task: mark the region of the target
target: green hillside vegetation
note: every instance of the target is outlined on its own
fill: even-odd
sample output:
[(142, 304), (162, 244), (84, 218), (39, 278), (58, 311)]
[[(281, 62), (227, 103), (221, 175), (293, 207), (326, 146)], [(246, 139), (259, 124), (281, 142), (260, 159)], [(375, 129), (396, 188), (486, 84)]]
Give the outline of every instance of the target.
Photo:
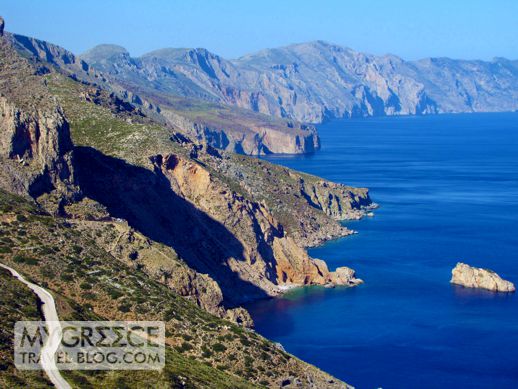
[[(92, 230), (92, 235), (87, 235), (84, 224), (80, 227), (64, 219), (52, 217), (27, 200), (0, 190), (0, 216), (2, 231), (0, 242), (0, 261), (19, 270), (27, 279), (50, 290), (57, 297), (60, 319), (139, 320), (165, 320), (168, 347), (165, 370), (158, 374), (154, 372), (65, 372), (65, 377), (83, 387), (122, 387), (174, 386), (175, 382), (185, 381), (193, 387), (222, 387), (235, 388), (252, 386), (245, 379), (255, 385), (268, 385), (286, 376), (301, 376), (307, 366), (277, 348), (274, 344), (255, 333), (211, 315), (175, 294), (168, 288), (121, 262), (95, 244), (95, 234), (99, 234), (99, 230)], [(1, 317), (0, 326), (8, 339), (14, 320), (39, 319), (34, 295), (25, 293), (22, 300), (16, 299), (21, 306), (19, 316), (7, 312)], [(2, 366), (8, 366), (8, 375), (2, 374), (4, 382), (35, 382), (45, 386), (45, 379), (39, 374), (21, 375), (10, 367), (12, 353), (2, 350)], [(3, 310), (15, 300), (9, 297), (10, 289), (2, 288)], [(102, 233), (109, 234), (114, 225), (106, 222)]]

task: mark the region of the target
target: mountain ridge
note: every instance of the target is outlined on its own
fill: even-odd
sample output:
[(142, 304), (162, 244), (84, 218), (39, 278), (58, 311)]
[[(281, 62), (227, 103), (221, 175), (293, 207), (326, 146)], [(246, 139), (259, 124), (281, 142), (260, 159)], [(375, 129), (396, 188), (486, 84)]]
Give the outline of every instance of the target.
[[(34, 61), (38, 61), (55, 66), (72, 78), (101, 86), (112, 91), (122, 103), (128, 103), (172, 128), (211, 146), (243, 154), (260, 155), (275, 153), (312, 153), (320, 147), (317, 131), (313, 126), (304, 125), (295, 121), (279, 119), (248, 110), (219, 103), (215, 98), (209, 98), (207, 93), (190, 81), (185, 76), (166, 71), (167, 77), (165, 86), (163, 77), (157, 81), (157, 74), (142, 78), (138, 82), (123, 76), (128, 72), (138, 75), (141, 71), (138, 67), (138, 61), (132, 59), (122, 47), (114, 45), (104, 45), (99, 48), (101, 56), (97, 59), (108, 58), (111, 62), (96, 70), (86, 62), (69, 51), (56, 45), (38, 39), (10, 33), (6, 33), (6, 37), (21, 55)], [(49, 71), (48, 67), (42, 64), (39, 71), (44, 73)]]
[[(423, 59), (408, 61), (394, 54), (372, 55), (320, 40), (263, 50), (228, 60), (205, 49), (160, 49), (152, 51), (134, 59), (145, 72), (144, 78), (159, 84), (161, 75), (175, 74), (180, 85), (183, 78), (187, 80), (185, 95), (218, 102), (278, 117), (311, 123), (319, 123), (328, 119), (367, 116), (434, 114), (441, 113), (511, 111), (518, 109), (518, 61), (497, 57), (491, 61), (453, 59), (445, 57)], [(91, 57), (95, 48), (80, 56), (94, 67), (106, 71), (110, 70)], [(129, 71), (121, 76), (135, 80), (136, 76)], [(194, 85), (190, 90), (187, 84)]]

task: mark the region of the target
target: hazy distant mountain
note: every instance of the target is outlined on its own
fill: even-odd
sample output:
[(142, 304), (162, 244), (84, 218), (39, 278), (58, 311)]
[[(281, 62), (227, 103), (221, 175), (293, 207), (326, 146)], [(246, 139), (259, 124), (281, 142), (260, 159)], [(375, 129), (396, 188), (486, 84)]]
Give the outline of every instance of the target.
[(500, 58), (489, 62), (434, 58), (415, 61), (406, 61), (394, 55), (374, 56), (320, 41), (316, 41), (274, 49), (267, 49), (232, 61), (226, 60), (204, 49), (165, 49), (154, 51), (137, 58), (131, 58), (127, 51), (119, 46), (100, 45), (82, 55), (83, 59), (95, 68), (134, 83), (151, 85), (160, 91), (225, 103), (280, 117), (286, 117), (306, 122), (320, 122), (326, 118), (358, 116), (442, 113), (451, 112), (507, 111), (518, 109), (518, 62)]

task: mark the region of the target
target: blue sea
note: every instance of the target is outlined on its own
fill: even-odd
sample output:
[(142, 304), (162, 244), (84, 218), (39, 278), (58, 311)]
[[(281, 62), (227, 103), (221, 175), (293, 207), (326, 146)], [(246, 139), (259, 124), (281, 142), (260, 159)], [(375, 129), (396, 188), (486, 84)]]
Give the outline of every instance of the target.
[(354, 119), (330, 122), (319, 127), (322, 143), (322, 150), (311, 156), (269, 156), (270, 161), (341, 183), (369, 188), (372, 199), (380, 205), (373, 218), (344, 223), (359, 234), (330, 242), (309, 252), (312, 257), (324, 259), (331, 269), (341, 266), (351, 266), (366, 283), (356, 288), (334, 288), (309, 287), (293, 291), (281, 298), (254, 303), (249, 307), (259, 333), (282, 344), (287, 351), (359, 388), (518, 388), (518, 295), (489, 292), (450, 285), (451, 270), (458, 261), (495, 270), (501, 276), (518, 284), (518, 113), (500, 113)]

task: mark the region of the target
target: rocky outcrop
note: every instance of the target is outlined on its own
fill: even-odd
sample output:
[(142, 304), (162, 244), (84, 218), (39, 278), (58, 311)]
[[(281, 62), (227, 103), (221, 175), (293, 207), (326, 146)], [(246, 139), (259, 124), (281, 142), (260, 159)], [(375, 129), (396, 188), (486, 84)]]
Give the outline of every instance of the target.
[(241, 307), (237, 307), (239, 308), (228, 309), (224, 318), (240, 325), (247, 328), (253, 328), (254, 324), (253, 320), (251, 316), (247, 310)]
[(0, 185), (9, 191), (20, 194), (28, 194), (34, 198), (57, 189), (64, 193), (70, 191), (73, 185), (72, 152), (72, 142), (70, 136), (69, 126), (62, 109), (49, 94), (44, 83), (34, 75), (32, 67), (23, 59), (15, 55), (10, 44), (2, 37), (0, 43), (3, 57), (0, 63), (0, 73), (4, 81), (0, 86), (0, 157), (3, 167), (0, 176)]
[(219, 159), (205, 157), (201, 153), (200, 160), (222, 175), (234, 182), (238, 183), (242, 190), (256, 201), (265, 204), (275, 217), (283, 226), (287, 234), (293, 238), (300, 247), (314, 247), (328, 240), (352, 234), (353, 232), (336, 221), (343, 220), (354, 220), (360, 218), (370, 209), (375, 207), (366, 188), (354, 188), (346, 185), (330, 183), (317, 177), (297, 172), (262, 160), (229, 154), (225, 154)]
[(330, 118), (364, 116), (428, 114), (450, 112), (512, 111), (518, 109), (518, 62), (497, 58), (490, 62), (454, 60), (446, 58), (432, 58), (415, 61), (406, 61), (394, 55), (374, 56), (322, 41), (316, 41), (261, 51), (232, 61), (226, 60), (204, 49), (162, 49), (131, 59), (132, 67), (122, 65), (118, 56), (103, 55), (103, 49), (87, 53), (82, 57), (93, 66), (137, 84), (153, 83), (157, 89), (193, 98), (215, 101), (279, 117), (295, 119), (304, 122), (317, 123)]
[(513, 283), (502, 279), (498, 274), (491, 270), (487, 269), (473, 267), (463, 263), (457, 263), (456, 267), (452, 270), (452, 276), (451, 283), (471, 288), (479, 288), (497, 292), (515, 292), (515, 287)]
[(353, 269), (346, 267), (340, 267), (335, 270), (335, 272), (331, 274), (331, 283), (335, 285), (340, 285), (355, 286), (363, 283), (363, 280), (356, 278), (356, 273)]
[(320, 210), (329, 216), (336, 220), (348, 220), (361, 218), (364, 214), (364, 209), (370, 207), (374, 206), (368, 195), (357, 188), (353, 188), (323, 180), (311, 181), (300, 178), (300, 192), (310, 205)]

